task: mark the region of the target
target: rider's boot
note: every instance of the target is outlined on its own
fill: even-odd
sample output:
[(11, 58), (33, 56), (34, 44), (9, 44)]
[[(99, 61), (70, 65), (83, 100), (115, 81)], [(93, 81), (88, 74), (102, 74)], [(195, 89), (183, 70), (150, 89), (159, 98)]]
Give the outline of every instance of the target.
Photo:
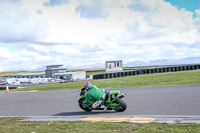
[(107, 109), (107, 107), (105, 105), (101, 105), (101, 108), (104, 108), (104, 113)]
[(94, 109), (102, 103), (102, 100), (98, 100), (100, 101), (96, 101), (92, 106), (93, 110)]
[(108, 107), (104, 106), (104, 112), (108, 109), (106, 108)]

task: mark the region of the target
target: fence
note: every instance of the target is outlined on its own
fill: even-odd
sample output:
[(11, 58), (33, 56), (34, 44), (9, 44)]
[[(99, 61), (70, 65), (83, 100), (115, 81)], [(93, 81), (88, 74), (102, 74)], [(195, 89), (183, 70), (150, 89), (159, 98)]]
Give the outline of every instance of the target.
[(190, 70), (195, 70), (200, 69), (200, 64), (196, 64), (198, 65), (192, 65), (178, 66), (168, 67), (149, 69), (140, 69), (136, 71), (119, 72), (115, 73), (105, 73), (101, 74), (93, 75), (93, 79), (102, 79), (115, 78), (119, 77), (130, 76), (144, 74), (158, 73), (169, 72), (183, 71)]
[[(0, 90), (6, 90), (6, 86), (0, 86)], [(17, 89), (18, 87), (13, 86), (9, 86), (9, 89)]]

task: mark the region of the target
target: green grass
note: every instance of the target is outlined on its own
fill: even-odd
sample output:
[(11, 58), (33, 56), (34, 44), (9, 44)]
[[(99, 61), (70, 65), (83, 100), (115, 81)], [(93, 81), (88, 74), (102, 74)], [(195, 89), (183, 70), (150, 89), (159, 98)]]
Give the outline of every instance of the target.
[(91, 133), (124, 133), (128, 132), (141, 133), (199, 133), (200, 131), (200, 124), (193, 124), (195, 123), (187, 124), (179, 124), (177, 123), (171, 124), (163, 123), (165, 124), (160, 123), (140, 124), (131, 123), (125, 122), (117, 123), (99, 122), (95, 122), (71, 121), (19, 121), (25, 119), (21, 117), (13, 117), (11, 118), (0, 118), (0, 133), (86, 133), (84, 132)]
[(0, 76), (8, 76), (16, 74), (25, 73), (41, 73), (45, 71), (9, 71), (7, 72), (0, 72)]
[[(103, 133), (124, 133), (128, 132), (139, 133), (200, 133), (200, 124), (191, 123), (187, 124), (181, 124), (175, 123), (171, 124), (165, 123), (160, 123), (138, 124), (126, 122), (116, 123), (101, 122), (93, 123), (95, 122), (72, 121), (35, 121), (31, 122), (19, 121), (25, 119), (20, 117), (11, 117), (9, 118), (0, 118), (0, 133), (60, 133), (85, 133), (87, 130), (87, 133), (96, 133), (94, 132)], [(101, 88), (116, 88), (133, 87), (152, 86), (175, 85), (196, 84), (200, 84), (200, 70), (194, 70), (190, 71), (186, 71), (165, 73), (149, 74), (132, 76), (117, 78), (109, 79), (93, 80), (89, 81)], [(58, 84), (54, 84), (46, 85), (16, 89), (17, 91), (40, 90), (38, 91), (53, 90), (65, 90), (78, 89), (82, 88), (85, 81), (81, 81), (79, 82), (75, 82)]]
[[(200, 70), (194, 70), (190, 71), (186, 71), (172, 72), (163, 73), (147, 74), (131, 76), (116, 78), (109, 79), (89, 80), (91, 83), (99, 87), (100, 88), (116, 88), (135, 87), (155, 86), (160, 86), (177, 85), (196, 84), (200, 84)], [(53, 84), (38, 86), (29, 87), (25, 88), (21, 88), (13, 90), (10, 91), (23, 91), (36, 90), (40, 91), (53, 90), (64, 90), (81, 89), (86, 81), (80, 81), (78, 82), (63, 83), (57, 84)]]

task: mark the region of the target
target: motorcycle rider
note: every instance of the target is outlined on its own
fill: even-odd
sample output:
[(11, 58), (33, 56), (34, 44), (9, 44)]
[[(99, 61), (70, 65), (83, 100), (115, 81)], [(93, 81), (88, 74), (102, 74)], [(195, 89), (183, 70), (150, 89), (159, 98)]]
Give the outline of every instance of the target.
[(107, 109), (107, 108), (104, 104), (106, 96), (105, 90), (97, 88), (94, 84), (93, 86), (92, 83), (88, 82), (87, 81), (84, 85), (84, 87), (86, 91), (86, 98), (84, 102), (83, 102), (84, 104), (89, 103), (91, 97), (92, 98), (96, 100), (96, 102), (92, 105), (92, 109), (93, 107), (94, 109), (99, 106), (100, 106), (100, 104), (102, 109), (103, 107), (105, 112)]

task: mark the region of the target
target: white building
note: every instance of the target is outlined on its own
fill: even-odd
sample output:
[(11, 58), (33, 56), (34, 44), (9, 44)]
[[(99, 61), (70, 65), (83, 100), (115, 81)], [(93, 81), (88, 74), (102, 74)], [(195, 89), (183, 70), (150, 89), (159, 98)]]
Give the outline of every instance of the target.
[(11, 78), (45, 78), (45, 73), (22, 73), (18, 74), (14, 74), (7, 77)]
[(64, 65), (50, 65), (45, 67), (47, 67), (47, 68), (44, 73), (24, 73), (16, 74), (8, 76), (8, 78), (27, 78), (31, 79), (36, 78), (52, 78), (56, 79), (71, 80), (82, 80), (86, 79), (86, 72), (84, 71), (68, 72), (66, 72), (66, 68), (61, 67)]
[(50, 66), (46, 66), (45, 75), (47, 77), (55, 78), (54, 77), (56, 72), (57, 73), (65, 73), (67, 68), (63, 68), (62, 66), (64, 65), (48, 65)]
[(84, 71), (77, 71), (75, 72), (70, 72), (60, 73), (56, 73), (54, 74), (56, 79), (72, 80), (81, 80), (86, 79), (86, 72)]

